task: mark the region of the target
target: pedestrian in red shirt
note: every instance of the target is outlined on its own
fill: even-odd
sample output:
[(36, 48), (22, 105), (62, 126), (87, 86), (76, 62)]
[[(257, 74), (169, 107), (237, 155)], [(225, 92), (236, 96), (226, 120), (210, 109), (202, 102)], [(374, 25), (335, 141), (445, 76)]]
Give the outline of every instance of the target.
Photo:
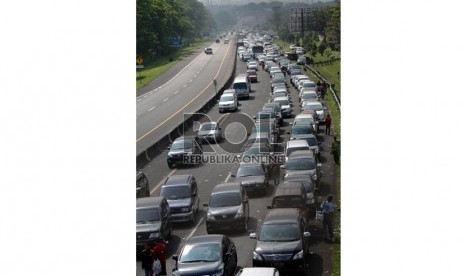
[(166, 243), (162, 241), (160, 241), (156, 243), (152, 250), (154, 256), (159, 259), (162, 267), (162, 270), (160, 274), (158, 275), (167, 275), (166, 272)]
[(329, 113), (328, 115), (327, 113), (327, 116), (325, 120), (325, 124), (326, 128), (325, 134), (330, 135), (330, 131), (332, 120)]

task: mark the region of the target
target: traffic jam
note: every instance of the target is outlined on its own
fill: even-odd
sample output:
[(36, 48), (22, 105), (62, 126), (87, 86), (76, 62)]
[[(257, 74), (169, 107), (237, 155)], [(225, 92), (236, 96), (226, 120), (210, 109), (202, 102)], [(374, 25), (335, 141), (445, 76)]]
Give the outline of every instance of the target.
[[(322, 180), (328, 172), (327, 165), (336, 168), (330, 154), (334, 132), (331, 128), (331, 115), (324, 101), (326, 87), (307, 73), (305, 49), (292, 45), (287, 53), (273, 41), (273, 33), (245, 30), (241, 30), (233, 37), (228, 34), (220, 37), (220, 43), (235, 43), (237, 48), (237, 64), (233, 83), (221, 93), (214, 108), (220, 119), (214, 121), (207, 115), (194, 126), (191, 134), (182, 135), (173, 140), (165, 152), (167, 169), (172, 173), (162, 181), (159, 189), (151, 193), (148, 180), (142, 169), (137, 171), (136, 241), (138, 260), (143, 260), (148, 251), (160, 266), (160, 275), (306, 275), (312, 270), (311, 259), (313, 239), (317, 236), (327, 243), (334, 242), (332, 221), (323, 220), (323, 209), (331, 204), (332, 196), (322, 190)], [(200, 198), (203, 187), (202, 175), (180, 173), (176, 170), (200, 166), (205, 170), (216, 171), (213, 163), (228, 166), (230, 172), (225, 181), (215, 183), (208, 198)], [(176, 227), (184, 229), (187, 224), (189, 228), (204, 227), (207, 234), (184, 236), (175, 251), (168, 254)], [(256, 201), (266, 200), (266, 212), (263, 219), (250, 222), (256, 212)], [(248, 236), (248, 242), (255, 245), (251, 252), (246, 252), (233, 241), (238, 236)], [(260, 108), (255, 114), (243, 114), (246, 105)], [(240, 264), (238, 257), (245, 254), (250, 255), (249, 265)], [(210, 48), (205, 48), (204, 55), (215, 55)], [(239, 142), (231, 141), (243, 131)]]

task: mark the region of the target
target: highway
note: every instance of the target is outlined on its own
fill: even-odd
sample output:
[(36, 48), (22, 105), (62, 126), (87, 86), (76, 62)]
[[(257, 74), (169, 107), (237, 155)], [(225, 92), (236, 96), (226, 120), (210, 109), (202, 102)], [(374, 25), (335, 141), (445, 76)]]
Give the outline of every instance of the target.
[(235, 44), (214, 43), (210, 46), (213, 50), (213, 55), (208, 55), (201, 53), (178, 73), (162, 85), (138, 97), (136, 101), (137, 103), (137, 154), (141, 153), (175, 128), (184, 120), (183, 113), (195, 112), (214, 95), (215, 91), (212, 80), (216, 79), (219, 87), (225, 83), (232, 72), (233, 68), (233, 61), (235, 54)]
[[(195, 166), (177, 167), (169, 169), (166, 162), (167, 153), (165, 150), (142, 169), (150, 181), (151, 195), (158, 195), (160, 186), (163, 179), (174, 174), (191, 174), (195, 176), (198, 182), (200, 203), (206, 203), (213, 188), (216, 184), (228, 181), (235, 181), (231, 174), (236, 174), (237, 165), (229, 164), (202, 164)], [(223, 136), (228, 135), (228, 139), (241, 141), (247, 137), (246, 131), (238, 122), (248, 126), (250, 120), (242, 114), (253, 116), (261, 109), (262, 105), (270, 99), (270, 78), (268, 74), (260, 69), (258, 73), (258, 83), (252, 83), (253, 92), (249, 100), (240, 101), (239, 112), (220, 114), (216, 106), (207, 114), (212, 120), (219, 121), (224, 132)], [(248, 237), (250, 233), (256, 230), (264, 218), (275, 188), (269, 190), (267, 196), (252, 196), (249, 201), (250, 207), (249, 233), (229, 232), (225, 233), (232, 238), (238, 250), (238, 267), (252, 267), (252, 253), (256, 242)], [(330, 262), (332, 253), (327, 244), (321, 240), (321, 224), (311, 220), (310, 225), (310, 231), (312, 235), (310, 245), (311, 252), (308, 269), (305, 275), (321, 275), (331, 267)], [(184, 224), (175, 224), (173, 228), (173, 236), (168, 245), (167, 271), (169, 275), (173, 268), (175, 263), (170, 257), (179, 251), (188, 237), (195, 235), (206, 234), (205, 223), (206, 210), (201, 205), (201, 210), (194, 225)], [(322, 173), (320, 195), (324, 196), (328, 193), (333, 192), (336, 181), (336, 168), (329, 154), (329, 147), (332, 140), (332, 136), (325, 136), (322, 128), (319, 134), (319, 139), (323, 144), (319, 147), (322, 151)], [(138, 118), (146, 122), (158, 116), (147, 112), (151, 105), (142, 100), (138, 107)], [(174, 110), (171, 106), (177, 100), (181, 101), (182, 96), (176, 98), (166, 91), (155, 96), (159, 99), (172, 98), (173, 102), (165, 105), (164, 110)], [(294, 118), (284, 119), (284, 125), (281, 129), (282, 141), (287, 141), (289, 137), (286, 133), (290, 128), (289, 124)], [(294, 115), (299, 113), (297, 91), (289, 84), (294, 106)], [(152, 94), (155, 95), (169, 87), (171, 92), (176, 87), (182, 86), (184, 82), (176, 83), (167, 83), (162, 89)], [(238, 59), (236, 69), (236, 74), (246, 72), (246, 64)], [(227, 45), (217, 45), (215, 52), (224, 53), (228, 51)], [(193, 79), (190, 85), (198, 88), (209, 84), (205, 80), (198, 84)], [(139, 261), (135, 263), (137, 276), (144, 274)], [(210, 56), (197, 58), (200, 64), (214, 57)], [(177, 76), (184, 75), (183, 80), (189, 79), (187, 71), (192, 72), (192, 68)], [(212, 145), (212, 150), (218, 153), (222, 151), (218, 145)], [(155, 126), (161, 124), (165, 119), (159, 118)], [(241, 148), (239, 144), (231, 150), (237, 151)], [(144, 132), (138, 130), (138, 137)], [(194, 134), (191, 128), (187, 134)], [(161, 109), (158, 109), (154, 114), (159, 114)], [(213, 76), (214, 71), (207, 71)], [(231, 48), (228, 52), (236, 52)], [(224, 139), (221, 145), (225, 144)]]

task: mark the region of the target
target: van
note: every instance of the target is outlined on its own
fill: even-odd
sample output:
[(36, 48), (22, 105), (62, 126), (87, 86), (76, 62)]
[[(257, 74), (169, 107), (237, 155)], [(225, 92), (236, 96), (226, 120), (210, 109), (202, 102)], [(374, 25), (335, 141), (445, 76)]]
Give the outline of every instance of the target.
[(249, 95), (251, 91), (251, 84), (249, 80), (246, 75), (247, 74), (239, 74), (235, 79), (233, 83), (232, 88), (233, 89), (236, 91), (238, 97), (241, 98), (249, 98)]
[(286, 143), (285, 152), (284, 152), (286, 160), (287, 161), (290, 154), (295, 151), (300, 150), (311, 150), (306, 140), (291, 140), (287, 142)]
[(195, 217), (199, 210), (199, 201), (197, 183), (195, 177), (191, 175), (172, 175), (166, 179), (161, 188), (160, 195), (166, 198), (170, 206), (171, 212), (171, 220), (174, 222), (188, 222), (195, 223)]

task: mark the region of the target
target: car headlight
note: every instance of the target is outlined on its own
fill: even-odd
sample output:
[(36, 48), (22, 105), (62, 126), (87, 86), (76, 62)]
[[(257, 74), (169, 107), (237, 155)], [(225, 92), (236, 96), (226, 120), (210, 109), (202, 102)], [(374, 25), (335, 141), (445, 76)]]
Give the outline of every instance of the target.
[(261, 256), (261, 255), (254, 251), (253, 254), (253, 260), (255, 260), (262, 261), (263, 259)]
[(173, 154), (172, 153), (168, 153), (168, 157), (172, 157)]
[(160, 233), (158, 232), (153, 232), (155, 233), (151, 233), (149, 237), (151, 239), (159, 238), (160, 237)]
[(300, 259), (304, 258), (303, 257), (303, 250), (301, 250), (301, 251), (295, 254), (293, 258), (293, 260)]
[(224, 272), (224, 264), (221, 264), (217, 271), (216, 272), (211, 275), (213, 276), (222, 276)]
[(235, 217), (236, 218), (242, 217), (244, 215), (243, 208), (241, 207), (236, 214)]
[(190, 212), (191, 211), (191, 207), (185, 207), (180, 209), (182, 210), (180, 211), (185, 212)]
[(209, 212), (207, 214), (207, 219), (214, 220), (215, 219), (213, 215)]

